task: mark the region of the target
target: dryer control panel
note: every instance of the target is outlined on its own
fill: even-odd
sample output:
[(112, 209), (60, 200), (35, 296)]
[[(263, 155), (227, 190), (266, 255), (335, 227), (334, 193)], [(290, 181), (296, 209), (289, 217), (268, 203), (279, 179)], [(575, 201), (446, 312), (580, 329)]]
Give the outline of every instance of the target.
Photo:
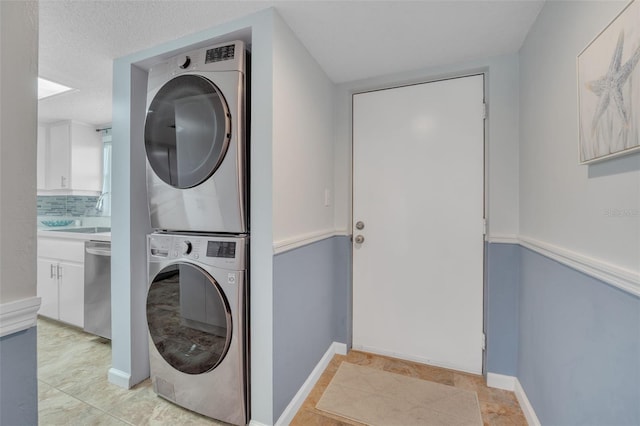
[(148, 237), (148, 262), (185, 259), (191, 262), (233, 270), (246, 270), (246, 260), (247, 237), (232, 237), (216, 235), (179, 234), (152, 233)]
[(212, 48), (206, 50), (205, 63), (209, 63), (233, 59), (235, 55), (235, 44), (228, 45)]
[[(240, 40), (234, 41), (183, 52), (177, 55), (155, 64), (149, 69), (147, 91), (148, 94), (155, 92), (172, 77), (186, 73), (203, 72), (219, 72), (236, 71), (242, 74), (246, 74), (247, 70), (247, 56), (249, 51), (246, 44)], [(212, 76), (213, 81), (217, 78)]]

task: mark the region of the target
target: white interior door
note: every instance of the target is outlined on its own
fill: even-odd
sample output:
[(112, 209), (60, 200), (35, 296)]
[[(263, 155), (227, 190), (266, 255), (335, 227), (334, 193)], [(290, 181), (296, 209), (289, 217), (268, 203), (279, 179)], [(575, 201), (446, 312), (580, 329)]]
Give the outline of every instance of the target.
[[(353, 96), (353, 348), (475, 373), (481, 373), (483, 336), (484, 103), (483, 75), (472, 76), (358, 94)], [(356, 229), (359, 221), (365, 228)], [(365, 238), (358, 244), (358, 236)]]

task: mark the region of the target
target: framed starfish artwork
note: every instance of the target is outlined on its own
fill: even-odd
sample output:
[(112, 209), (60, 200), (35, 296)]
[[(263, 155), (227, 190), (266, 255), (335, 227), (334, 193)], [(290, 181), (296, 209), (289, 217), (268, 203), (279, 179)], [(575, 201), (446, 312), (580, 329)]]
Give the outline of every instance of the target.
[(580, 163), (587, 164), (640, 150), (640, 0), (632, 0), (608, 26), (579, 54), (577, 60), (578, 80)]

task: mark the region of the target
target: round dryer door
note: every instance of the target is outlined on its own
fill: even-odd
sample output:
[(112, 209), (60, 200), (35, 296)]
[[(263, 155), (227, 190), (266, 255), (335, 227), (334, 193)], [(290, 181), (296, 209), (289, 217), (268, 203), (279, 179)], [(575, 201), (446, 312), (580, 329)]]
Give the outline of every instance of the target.
[(183, 189), (197, 186), (211, 176), (220, 165), (227, 151), (231, 134), (230, 114), (225, 99), (215, 84), (206, 78), (198, 75), (181, 75), (170, 80), (157, 92), (148, 108), (144, 133), (147, 158), (155, 174), (166, 183), (176, 188)]
[(231, 312), (223, 292), (215, 280), (201, 268), (187, 263), (178, 263), (167, 266), (155, 275), (149, 289), (147, 297), (147, 320), (150, 336), (157, 350), (167, 363), (179, 371), (189, 374), (200, 374), (214, 369), (224, 358), (231, 342), (232, 328)]

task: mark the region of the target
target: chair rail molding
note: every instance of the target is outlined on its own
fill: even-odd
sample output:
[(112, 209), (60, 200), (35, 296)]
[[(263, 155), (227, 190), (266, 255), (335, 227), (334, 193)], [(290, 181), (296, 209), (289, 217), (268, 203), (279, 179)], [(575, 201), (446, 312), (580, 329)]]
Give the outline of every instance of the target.
[(37, 313), (40, 307), (41, 299), (36, 296), (0, 304), (0, 338), (12, 334), (34, 327), (37, 323)]
[(519, 238), (520, 245), (542, 255), (602, 281), (636, 296), (640, 296), (640, 274), (630, 270), (565, 249), (557, 246), (534, 239), (530, 237), (521, 235)]
[(326, 239), (336, 236), (343, 236), (347, 235), (344, 231), (331, 229), (327, 229), (283, 239), (278, 241), (274, 241), (273, 246), (273, 254), (279, 254), (298, 248)]
[(519, 244), (519, 240), (517, 234), (491, 234), (486, 237), (486, 241), (490, 243), (513, 244)]

